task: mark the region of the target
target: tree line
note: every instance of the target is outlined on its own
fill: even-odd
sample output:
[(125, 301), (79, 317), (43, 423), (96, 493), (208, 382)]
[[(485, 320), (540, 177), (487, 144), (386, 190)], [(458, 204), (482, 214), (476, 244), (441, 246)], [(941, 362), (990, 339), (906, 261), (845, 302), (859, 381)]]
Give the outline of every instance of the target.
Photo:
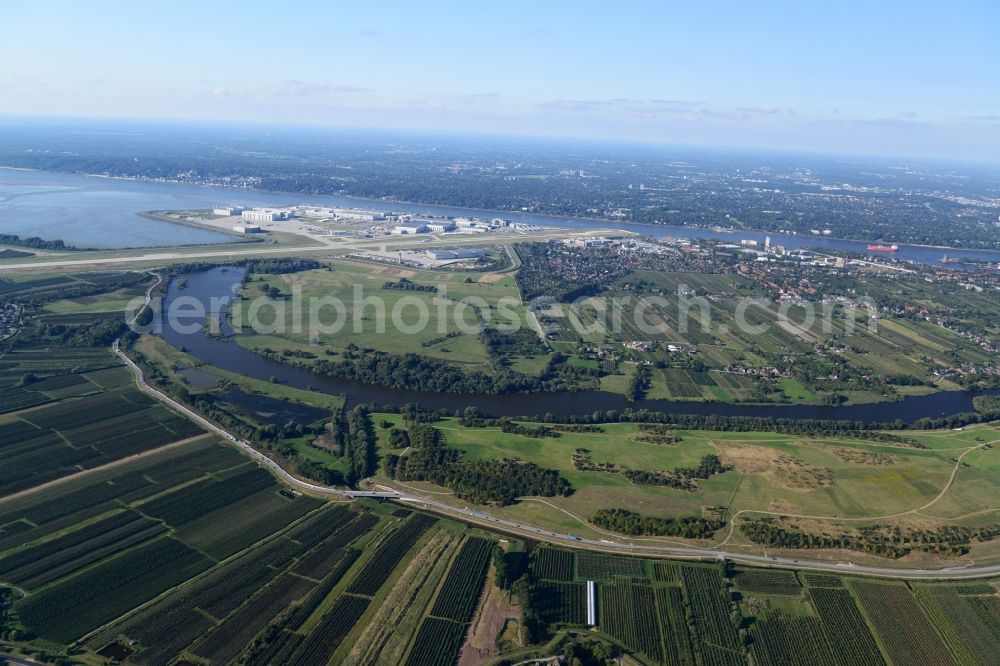
[(349, 485), (356, 485), (358, 481), (371, 476), (375, 472), (377, 464), (377, 438), (368, 407), (359, 404), (347, 412), (342, 408), (335, 410), (330, 425), (330, 433), (331, 441), (339, 446), (342, 455), (348, 459), (348, 470), (344, 481)]
[(534, 393), (596, 387), (596, 381), (588, 370), (562, 364), (535, 377), (503, 367), (494, 367), (492, 371), (466, 370), (457, 365), (411, 353), (398, 355), (350, 344), (337, 359), (320, 359), (308, 366), (316, 373), (334, 377), (395, 388), (434, 392), (499, 395), (513, 393)]
[(877, 525), (867, 526), (833, 535), (812, 533), (784, 523), (772, 515), (753, 519), (744, 519), (739, 522), (740, 532), (754, 543), (776, 548), (791, 549), (847, 549), (893, 559), (897, 559), (918, 551), (943, 556), (958, 556), (968, 553), (972, 541), (984, 542), (1000, 538), (1000, 525), (973, 527), (950, 525), (934, 530), (921, 530)]
[(657, 470), (653, 471), (639, 470), (625, 470), (621, 473), (632, 482), (637, 484), (662, 486), (691, 491), (696, 490), (698, 486), (697, 481), (707, 479), (714, 475), (721, 474), (732, 469), (722, 463), (718, 456), (714, 454), (709, 454), (700, 459), (698, 466), (691, 468), (676, 468), (672, 470)]
[(63, 240), (44, 240), (38, 237), (30, 237), (22, 238), (14, 234), (0, 234), (0, 244), (4, 245), (29, 248), (33, 249), (56, 250), (75, 250), (82, 249), (66, 245)]
[(433, 285), (427, 285), (416, 283), (404, 277), (396, 281), (386, 281), (383, 285), (382, 289), (393, 290), (397, 290), (423, 292), (438, 292), (437, 286)]
[(407, 434), (410, 449), (406, 457), (389, 453), (383, 459), (383, 471), (388, 477), (403, 481), (428, 481), (453, 490), (458, 497), (480, 504), (510, 505), (519, 497), (531, 495), (552, 497), (569, 495), (571, 491), (569, 484), (554, 470), (542, 468), (535, 464), (518, 460), (486, 461), (463, 461), (461, 451), (447, 446), (442, 431), (428, 424), (417, 424), (409, 428)]
[(598, 527), (622, 534), (637, 536), (672, 536), (695, 539), (709, 539), (726, 524), (721, 520), (698, 517), (665, 518), (639, 514), (625, 509), (614, 508), (612, 509), (600, 509), (590, 517), (590, 522)]

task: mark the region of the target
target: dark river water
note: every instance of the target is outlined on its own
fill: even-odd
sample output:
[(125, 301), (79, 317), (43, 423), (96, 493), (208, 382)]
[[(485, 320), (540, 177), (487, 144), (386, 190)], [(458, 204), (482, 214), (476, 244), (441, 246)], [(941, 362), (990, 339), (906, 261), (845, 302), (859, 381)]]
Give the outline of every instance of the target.
[[(180, 331), (165, 325), (160, 333), (164, 339), (201, 360), (223, 369), (264, 380), (274, 377), (282, 383), (293, 387), (346, 396), (349, 404), (368, 403), (397, 406), (412, 403), (431, 409), (461, 410), (471, 405), (492, 416), (529, 416), (550, 413), (559, 416), (583, 415), (602, 410), (646, 409), (681, 414), (777, 417), (784, 418), (854, 420), (872, 422), (889, 422), (899, 420), (909, 423), (923, 417), (945, 416), (973, 410), (972, 400), (979, 392), (942, 392), (924, 396), (909, 397), (897, 402), (834, 407), (794, 405), (786, 406), (766, 406), (714, 403), (698, 403), (663, 400), (646, 400), (630, 403), (621, 395), (602, 391), (496, 395), (443, 393), (397, 389), (319, 375), (308, 370), (265, 358), (241, 347), (230, 339), (206, 335), (199, 329), (205, 317), (185, 321), (195, 331)], [(163, 306), (165, 312), (179, 296), (197, 299), (212, 316), (224, 311), (243, 274), (242, 269), (218, 268), (186, 275), (186, 287), (179, 289), (176, 280), (170, 284)], [(254, 395), (241, 398), (241, 408), (261, 412), (278, 411), (270, 398), (255, 407), (248, 402)], [(232, 333), (224, 326), (223, 333)]]
[(308, 424), (329, 417), (329, 410), (257, 394), (252, 394), (236, 389), (229, 389), (223, 396), (224, 400), (234, 405), (242, 412), (260, 422), (277, 426), (284, 425), (290, 421), (304, 424)]
[[(61, 239), (72, 245), (91, 248), (122, 248), (231, 242), (233, 237), (213, 231), (139, 217), (138, 213), (152, 210), (203, 209), (221, 205), (274, 206), (305, 204), (363, 208), (373, 210), (487, 218), (498, 217), (528, 224), (570, 229), (613, 228), (656, 237), (715, 238), (733, 242), (749, 238), (762, 243), (768, 234), (774, 244), (793, 249), (819, 249), (866, 253), (867, 242), (753, 231), (724, 231), (697, 227), (632, 224), (614, 221), (552, 217), (513, 212), (483, 211), (453, 207), (365, 200), (347, 197), (261, 192), (239, 189), (147, 182), (0, 168), (0, 232), (50, 239)], [(899, 251), (888, 255), (895, 259), (944, 266), (941, 262), (946, 253), (953, 258), (1000, 263), (1000, 251), (991, 251), (938, 248), (899, 244)], [(973, 270), (974, 266), (967, 264), (947, 264), (949, 268)]]

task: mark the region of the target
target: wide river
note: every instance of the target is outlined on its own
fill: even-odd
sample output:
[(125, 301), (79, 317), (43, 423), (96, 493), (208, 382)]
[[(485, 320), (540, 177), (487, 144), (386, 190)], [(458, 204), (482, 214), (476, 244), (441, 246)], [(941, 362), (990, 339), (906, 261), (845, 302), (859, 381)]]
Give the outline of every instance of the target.
[[(792, 248), (814, 248), (865, 253), (866, 242), (752, 231), (728, 232), (697, 227), (631, 224), (622, 222), (554, 217), (511, 212), (489, 212), (453, 207), (365, 200), (346, 197), (262, 192), (240, 189), (146, 182), (77, 175), (0, 168), (0, 232), (62, 240), (72, 246), (94, 248), (120, 248), (202, 244), (230, 242), (233, 237), (212, 231), (139, 217), (138, 213), (154, 210), (203, 209), (220, 205), (279, 206), (299, 203), (454, 216), (499, 217), (529, 224), (563, 228), (613, 228), (659, 237), (717, 238), (732, 241), (751, 239), (763, 243), (765, 236), (770, 234), (773, 243)], [(951, 257), (972, 258), (982, 261), (1000, 262), (1000, 251), (946, 249), (901, 244), (893, 258), (937, 265), (947, 252)], [(963, 264), (947, 264), (953, 268), (973, 268)]]
[[(204, 319), (182, 322), (194, 325), (195, 332), (183, 332), (163, 326), (162, 337), (176, 347), (183, 347), (193, 356), (219, 368), (263, 380), (274, 378), (286, 385), (336, 395), (346, 395), (349, 404), (368, 403), (398, 406), (413, 403), (432, 409), (461, 410), (471, 405), (492, 416), (529, 416), (550, 413), (559, 416), (582, 415), (604, 410), (645, 409), (672, 413), (775, 417), (782, 418), (854, 420), (870, 422), (891, 422), (897, 419), (909, 424), (922, 417), (944, 416), (973, 410), (972, 401), (977, 392), (944, 392), (923, 396), (909, 397), (898, 402), (834, 407), (794, 405), (790, 406), (765, 406), (649, 400), (628, 403), (621, 394), (599, 391), (501, 395), (457, 394), (396, 389), (319, 375), (308, 370), (265, 358), (240, 346), (231, 340), (206, 335), (199, 329)], [(243, 274), (242, 269), (217, 269), (188, 274), (183, 290), (175, 280), (169, 286), (162, 310), (167, 311), (175, 299), (181, 296), (198, 299), (205, 311), (214, 316), (225, 310)], [(223, 331), (231, 334), (224, 322)]]

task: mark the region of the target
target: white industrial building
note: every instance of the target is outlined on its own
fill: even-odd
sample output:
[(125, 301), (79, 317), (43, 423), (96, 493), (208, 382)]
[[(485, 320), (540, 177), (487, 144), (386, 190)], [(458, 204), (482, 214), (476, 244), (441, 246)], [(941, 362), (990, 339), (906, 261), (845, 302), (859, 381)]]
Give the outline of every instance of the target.
[(243, 225), (236, 225), (232, 228), (234, 232), (248, 234), (261, 233), (262, 229), (259, 225), (251, 225), (245, 224)]
[(335, 216), (337, 220), (364, 222), (370, 222), (381, 221), (385, 219), (385, 216), (382, 212), (358, 210), (348, 210), (338, 209)]
[(337, 209), (333, 208), (319, 207), (296, 207), (296, 213), (300, 216), (313, 219), (326, 219), (336, 217), (337, 213)]
[(449, 232), (455, 230), (456, 226), (451, 220), (447, 221), (439, 221), (427, 222), (426, 225), (431, 231), (438, 232)]
[(424, 233), (428, 233), (431, 229), (425, 224), (408, 223), (396, 226), (392, 229), (391, 233), (397, 235), (410, 235)]
[(469, 218), (457, 217), (452, 220), (456, 226), (465, 228), (474, 227), (478, 224), (477, 220)]
[(453, 260), (462, 259), (481, 258), (485, 256), (485, 251), (480, 248), (455, 248), (453, 249), (431, 249), (427, 251), (428, 257), (437, 260)]
[(288, 212), (271, 209), (255, 209), (253, 210), (247, 210), (242, 212), (242, 219), (247, 222), (271, 222), (288, 219)]
[(243, 208), (237, 207), (219, 207), (212, 210), (213, 215), (222, 216), (227, 216), (225, 217), (240, 215), (243, 213)]
[(594, 248), (602, 246), (607, 246), (618, 242), (618, 238), (602, 237), (586, 237), (584, 238), (575, 238), (567, 239), (563, 241), (566, 245), (573, 247), (590, 248)]

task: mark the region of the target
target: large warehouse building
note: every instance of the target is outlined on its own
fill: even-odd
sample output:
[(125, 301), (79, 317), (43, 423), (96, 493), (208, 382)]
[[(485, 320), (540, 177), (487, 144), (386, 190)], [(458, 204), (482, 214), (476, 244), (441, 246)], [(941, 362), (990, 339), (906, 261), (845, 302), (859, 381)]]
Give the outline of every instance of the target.
[(254, 222), (258, 223), (265, 222), (271, 222), (288, 219), (288, 213), (284, 211), (271, 210), (267, 209), (256, 209), (252, 210), (247, 210), (242, 212), (242, 219), (247, 222)]
[(485, 251), (480, 248), (455, 248), (453, 249), (431, 249), (427, 251), (429, 257), (436, 260), (449, 260), (462, 259), (481, 258), (485, 256)]
[(414, 224), (405, 224), (396, 226), (392, 229), (392, 233), (398, 235), (409, 235), (429, 232), (430, 230), (428, 226), (424, 224)]

